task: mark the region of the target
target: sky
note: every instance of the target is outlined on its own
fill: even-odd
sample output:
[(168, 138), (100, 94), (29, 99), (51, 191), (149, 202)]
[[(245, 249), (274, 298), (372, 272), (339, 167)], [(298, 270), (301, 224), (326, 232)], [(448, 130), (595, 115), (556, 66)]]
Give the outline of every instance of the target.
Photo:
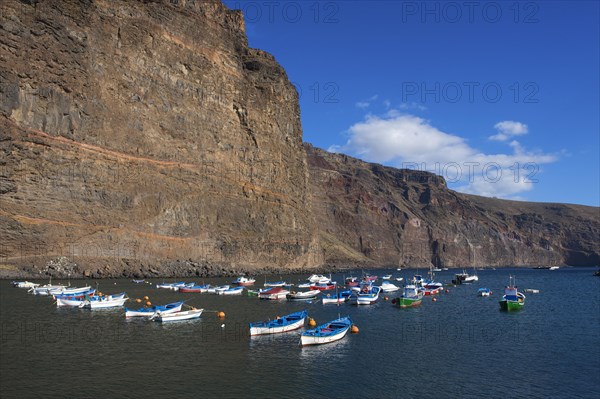
[(500, 198), (541, 202), (558, 202), (600, 206), (600, 30), (600, 2), (592, 1), (449, 1), (225, 1), (228, 7), (244, 11), (249, 46), (270, 52), (284, 68), (299, 93), (304, 140), (318, 147), (390, 166), (431, 171), (446, 178), (449, 187), (462, 192)]

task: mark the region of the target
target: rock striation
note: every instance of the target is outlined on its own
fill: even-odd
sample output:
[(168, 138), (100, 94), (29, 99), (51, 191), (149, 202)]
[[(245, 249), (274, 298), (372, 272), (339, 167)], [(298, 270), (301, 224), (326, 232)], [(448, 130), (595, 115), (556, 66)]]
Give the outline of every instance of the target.
[(467, 196), (448, 190), (443, 179), (432, 174), (397, 170), (333, 154), (303, 144), (297, 92), (272, 54), (248, 47), (243, 17), (239, 11), (229, 10), (219, 1), (166, 0), (146, 1), (105, 0), (29, 1), (6, 0), (0, 3), (0, 277), (54, 275), (97, 277), (120, 276), (176, 276), (291, 271), (333, 267), (439, 264), (449, 266), (479, 265), (598, 264), (598, 208), (550, 204), (529, 204)]

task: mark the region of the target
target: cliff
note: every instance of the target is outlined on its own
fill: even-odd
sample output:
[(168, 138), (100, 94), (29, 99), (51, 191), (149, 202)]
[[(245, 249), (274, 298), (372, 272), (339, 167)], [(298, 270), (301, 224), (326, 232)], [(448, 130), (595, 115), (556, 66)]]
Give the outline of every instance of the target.
[(332, 154), (305, 144), (310, 170), (310, 181), (315, 217), (319, 222), (319, 233), (325, 253), (324, 260), (331, 264), (344, 264), (351, 262), (405, 266), (423, 266), (436, 265), (449, 267), (476, 266), (596, 265), (600, 262), (598, 239), (600, 235), (600, 213), (598, 208), (574, 205), (509, 201), (462, 194), (448, 189), (443, 178), (426, 172), (396, 169), (366, 162), (341, 154)]
[(74, 274), (114, 275), (124, 268), (161, 273), (177, 261), (188, 263), (180, 272), (205, 273), (208, 267), (301, 267), (318, 264), (307, 197), (307, 171), (296, 90), (272, 55), (248, 47), (242, 14), (212, 1), (55, 1), (34, 2), (3, 1), (0, 7), (0, 92), (1, 168), (0, 253), (5, 269), (44, 265), (50, 257), (63, 256), (76, 260), (80, 267)]
[(11, 0), (0, 2), (0, 276), (80, 275), (96, 277), (196, 275), (291, 270), (331, 267), (438, 264), (447, 266), (480, 265), (598, 264), (598, 209), (567, 205), (517, 203), (462, 195), (447, 189), (443, 179), (430, 174), (396, 170), (303, 146), (298, 95), (282, 67), (268, 53), (248, 47), (242, 15), (223, 6), (219, 1)]

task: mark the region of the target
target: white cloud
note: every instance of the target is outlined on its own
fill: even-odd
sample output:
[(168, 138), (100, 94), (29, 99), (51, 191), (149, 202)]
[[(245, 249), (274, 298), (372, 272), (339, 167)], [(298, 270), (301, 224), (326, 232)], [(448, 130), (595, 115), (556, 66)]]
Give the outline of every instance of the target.
[[(524, 148), (516, 140), (509, 143), (512, 153), (486, 154), (470, 146), (465, 139), (457, 135), (441, 131), (422, 118), (391, 109), (384, 116), (367, 115), (364, 121), (352, 125), (348, 130), (348, 141), (343, 145), (330, 146), (330, 151), (348, 153), (373, 162), (385, 163), (398, 167), (405, 167), (430, 171), (443, 176), (460, 191), (480, 195), (510, 198), (515, 198), (516, 194), (531, 190), (536, 182), (526, 178), (534, 167), (539, 169), (539, 165), (557, 161), (557, 155), (531, 151)], [(512, 135), (524, 134), (528, 130), (526, 125), (516, 122), (518, 125), (503, 125), (506, 131), (519, 132)]]
[(369, 98), (365, 100), (360, 101), (355, 103), (355, 106), (358, 108), (365, 109), (369, 107), (373, 101), (377, 100), (378, 96), (379, 95), (374, 95)]
[(507, 120), (496, 123), (494, 127), (498, 132), (498, 133), (489, 137), (490, 140), (501, 141), (505, 141), (514, 136), (524, 135), (528, 133), (528, 126), (520, 122)]

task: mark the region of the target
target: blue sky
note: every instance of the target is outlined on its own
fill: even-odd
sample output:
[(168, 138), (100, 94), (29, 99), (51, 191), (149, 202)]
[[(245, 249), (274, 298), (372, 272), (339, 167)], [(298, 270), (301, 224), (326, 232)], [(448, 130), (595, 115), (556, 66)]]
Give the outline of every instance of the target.
[(600, 205), (600, 120), (599, 3), (594, 1), (501, 2), (497, 1), (452, 2), (388, 1), (224, 1), (228, 6), (245, 11), (246, 27), (250, 46), (269, 51), (283, 65), (300, 94), (304, 140), (322, 148), (393, 166), (426, 169), (445, 176), (450, 187), (463, 192), (520, 200)]

